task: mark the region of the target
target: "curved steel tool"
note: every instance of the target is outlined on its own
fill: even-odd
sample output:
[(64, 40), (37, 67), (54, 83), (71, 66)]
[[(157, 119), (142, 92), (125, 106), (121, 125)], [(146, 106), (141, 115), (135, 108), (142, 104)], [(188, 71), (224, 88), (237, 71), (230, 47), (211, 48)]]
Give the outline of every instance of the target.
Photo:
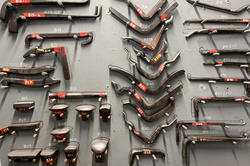
[(52, 33), (36, 34), (28, 34), (25, 39), (25, 45), (29, 47), (30, 45), (31, 40), (35, 39), (37, 40), (54, 39), (58, 39), (71, 38), (76, 40), (78, 39), (82, 39), (82, 45), (86, 45), (91, 43), (93, 39), (93, 32), (82, 32), (78, 33)]
[(101, 98), (99, 99), (105, 98), (107, 97), (107, 93), (103, 92), (73, 92), (67, 91), (69, 92), (49, 92), (49, 94), (48, 95), (51, 103), (55, 102), (58, 99), (74, 99), (91, 98)]
[(209, 34), (207, 35), (216, 34), (226, 34), (230, 33), (228, 34), (235, 33), (249, 33), (250, 31), (249, 26), (250, 28), (250, 23), (248, 23), (248, 25), (246, 27), (242, 28), (210, 28), (198, 30), (196, 30), (186, 35), (186, 38), (188, 38), (196, 34)]
[(146, 85), (136, 78), (131, 74), (127, 71), (119, 67), (111, 65), (109, 65), (109, 70), (112, 71), (116, 72), (122, 75), (131, 81), (132, 84), (135, 85), (144, 92), (151, 95), (158, 94), (164, 91), (166, 88), (170, 86), (169, 83), (170, 81), (176, 77), (184, 74), (186, 72), (183, 70), (176, 71), (170, 74), (169, 76), (158, 88), (154, 89), (151, 88), (146, 86)]
[(212, 66), (211, 65), (216, 67), (229, 66), (237, 66), (241, 68), (245, 68), (247, 72), (250, 72), (250, 63), (246, 62), (227, 62), (219, 61), (221, 62), (217, 61), (219, 62), (204, 62), (203, 65), (208, 65)]
[(126, 54), (127, 52), (128, 59), (131, 64), (135, 65), (137, 70), (141, 75), (150, 80), (154, 80), (160, 77), (163, 72), (169, 65), (173, 63), (180, 57), (181, 51), (179, 51), (173, 59), (162, 62), (162, 63), (157, 70), (157, 72), (153, 73), (152, 74), (147, 72), (146, 70), (142, 69), (140, 62), (141, 61), (136, 61), (136, 60), (132, 58), (130, 53), (125, 47)]
[(195, 117), (198, 117), (199, 115), (199, 109), (198, 104), (200, 103), (204, 104), (208, 102), (238, 102), (250, 104), (250, 98), (246, 97), (194, 97), (192, 100), (193, 105), (194, 109)]
[(165, 153), (162, 151), (158, 149), (144, 148), (135, 148), (131, 149), (131, 150), (129, 154), (129, 166), (133, 166), (133, 164), (135, 159), (139, 160), (139, 156), (143, 155), (144, 156), (152, 156), (154, 160), (155, 158), (156, 160), (156, 156), (158, 156), (162, 158), (165, 158)]
[(234, 121), (217, 121), (219, 120), (201, 121), (185, 120), (181, 120), (176, 123), (176, 142), (179, 143), (180, 141), (180, 134), (183, 128), (184, 129), (188, 129), (189, 127), (196, 126), (220, 126), (224, 128), (224, 127), (233, 126), (242, 126), (246, 125), (246, 122), (242, 121), (244, 120)]
[(58, 158), (59, 149), (56, 147), (54, 146), (50, 146), (52, 147), (47, 147), (42, 150), (40, 154), (42, 163), (48, 165), (53, 165), (55, 162), (56, 164), (56, 162)]
[(123, 40), (129, 41), (133, 41), (138, 44), (142, 46), (144, 50), (145, 49), (148, 49), (152, 51), (156, 49), (159, 44), (161, 38), (163, 33), (167, 30), (166, 25), (171, 22), (172, 22), (173, 18), (173, 16), (171, 16), (169, 20), (166, 21), (166, 24), (163, 24), (160, 29), (158, 33), (156, 35), (154, 39), (152, 44), (150, 44), (140, 40), (140, 39), (133, 37), (122, 37)]
[(159, 125), (149, 137), (148, 137), (139, 131), (136, 130), (134, 125), (131, 121), (127, 120), (127, 115), (124, 111), (122, 112), (124, 121), (129, 130), (138, 138), (142, 140), (144, 142), (148, 144), (153, 144), (160, 134), (162, 130), (163, 130), (169, 127), (177, 120), (176, 117), (171, 122), (167, 124)]
[(134, 52), (136, 53), (137, 57), (139, 57), (149, 64), (151, 65), (155, 65), (154, 64), (158, 63), (163, 56), (163, 55), (167, 53), (167, 50), (168, 46), (166, 41), (164, 39), (162, 47), (160, 49), (156, 54), (151, 57), (153, 58), (149, 58), (149, 57), (150, 56), (145, 53), (143, 53), (145, 52), (134, 47), (133, 48)]
[(207, 81), (209, 83), (223, 82), (228, 83), (241, 83), (245, 85), (246, 93), (247, 91), (247, 96), (250, 96), (250, 79), (240, 78), (218, 78), (202, 77), (192, 77), (191, 74), (188, 74), (187, 76), (190, 81)]
[(123, 93), (127, 93), (132, 97), (137, 100), (137, 101), (141, 106), (142, 108), (150, 110), (160, 106), (170, 99), (172, 97), (183, 88), (183, 85), (181, 84), (177, 86), (177, 87), (170, 91), (171, 92), (166, 93), (156, 100), (153, 103), (149, 104), (148, 103), (145, 99), (142, 98), (138, 91), (132, 87), (121, 87), (117, 82), (113, 81), (111, 83), (114, 89), (117, 94), (122, 95)]
[(9, 32), (13, 33), (17, 33), (18, 31), (19, 25), (21, 22), (22, 21), (42, 20), (67, 20), (71, 21), (77, 19), (95, 19), (101, 16), (102, 11), (102, 7), (101, 6), (99, 10), (97, 5), (95, 9), (95, 14), (93, 15), (79, 15), (61, 14), (56, 14), (38, 13), (28, 13), (18, 14), (14, 17), (11, 18), (8, 24), (9, 30)]
[(20, 123), (15, 123), (11, 124), (6, 127), (1, 129), (0, 132), (0, 139), (1, 139), (7, 135), (7, 134), (11, 134), (12, 135), (16, 134), (17, 131), (21, 131), (30, 130), (34, 131), (33, 138), (36, 138), (37, 137), (42, 126), (42, 121), (36, 121), (36, 122)]
[(35, 107), (35, 101), (18, 101), (13, 104), (13, 108), (17, 111), (33, 111)]
[(175, 10), (179, 3), (175, 2), (163, 12), (164, 13), (158, 16), (159, 17), (154, 18), (154, 21), (149, 25), (145, 27), (141, 27), (134, 22), (130, 20), (126, 17), (116, 10), (114, 8), (110, 7), (109, 10), (113, 16), (121, 22), (125, 24), (127, 26), (131, 28), (137, 32), (144, 34), (146, 34), (152, 32), (158, 25), (163, 24), (164, 24), (166, 20), (170, 17), (170, 13)]
[(136, 12), (141, 18), (145, 20), (149, 20), (157, 13), (162, 10), (162, 6), (168, 1), (166, 0), (159, 0), (157, 3), (147, 14), (145, 13), (144, 12), (141, 8), (134, 3), (133, 0), (124, 0), (122, 1), (126, 1), (131, 8), (136, 11)]
[(186, 1), (194, 6), (198, 6), (214, 10), (226, 13), (233, 14), (239, 14), (245, 11), (250, 9), (250, 4), (245, 5), (237, 9), (224, 8), (224, 7), (217, 6), (204, 2), (199, 1), (201, 0), (186, 0)]
[(60, 5), (58, 6), (71, 5), (76, 6), (85, 4), (89, 2), (89, 0), (53, 0), (6, 0), (3, 4), (1, 8), (0, 15), (0, 19), (5, 20), (6, 20), (8, 16), (11, 9), (18, 9), (18, 7), (23, 7), (38, 6), (43, 6), (41, 5), (50, 6)]
[(50, 72), (54, 71), (56, 67), (50, 66), (46, 65), (48, 66), (34, 67), (29, 68), (27, 67), (11, 67), (7, 66), (3, 67), (0, 67), (0, 75), (14, 74), (21, 75), (38, 75), (36, 74), (46, 75)]
[(26, 87), (42, 87), (47, 88), (51, 86), (52, 85), (59, 84), (60, 82), (60, 80), (52, 79), (54, 78), (46, 77), (48, 78), (34, 79), (29, 79), (13, 78), (5, 78), (1, 80), (0, 84), (0, 88), (6, 88), (10, 86), (12, 84), (22, 85)]
[(8, 161), (9, 163), (14, 162), (34, 162), (32, 163), (38, 162), (40, 158), (40, 154), (42, 149), (40, 148), (27, 148), (23, 149), (17, 149), (11, 150), (8, 154)]
[(208, 81), (209, 83), (224, 82), (238, 82), (246, 84), (250, 84), (250, 80), (249, 79), (241, 78), (218, 78), (202, 77), (194, 77), (190, 75), (192, 74), (189, 74), (187, 75), (189, 80), (192, 81)]
[(144, 120), (150, 122), (151, 122), (164, 117), (165, 116), (169, 117), (169, 113), (172, 109), (174, 105), (174, 103), (175, 101), (173, 96), (171, 99), (170, 97), (168, 104), (163, 108), (159, 110), (155, 113), (151, 115), (147, 115), (138, 104), (137, 104), (132, 100), (128, 99), (122, 100), (123, 105), (126, 106), (124, 105), (128, 105), (132, 106), (137, 112), (139, 118), (140, 117)]
[(204, 19), (192, 19), (184, 20), (183, 24), (188, 23), (198, 23), (202, 24), (209, 23), (249, 23), (250, 21), (250, 19), (211, 19), (208, 18)]
[(225, 49), (213, 50), (203, 49), (202, 46), (199, 50), (199, 52), (203, 55), (216, 55), (214, 56), (221, 55), (226, 55), (231, 54), (240, 55), (238, 54), (245, 55), (250, 55), (250, 49)]
[(109, 138), (103, 137), (99, 137), (94, 139), (93, 140), (91, 143), (91, 149), (92, 153), (94, 156), (96, 162), (103, 162), (105, 160), (105, 156), (108, 154)]
[(30, 58), (42, 55), (48, 55), (48, 53), (52, 53), (56, 56), (60, 58), (62, 64), (63, 72), (65, 80), (69, 80), (70, 78), (70, 74), (69, 65), (67, 57), (66, 48), (64, 47), (45, 48), (41, 48), (35, 47), (37, 48), (32, 48), (27, 51), (24, 55), (23, 57), (26, 58)]
[(194, 143), (205, 142), (230, 142), (234, 144), (237, 144), (239, 142), (246, 142), (250, 141), (249, 135), (248, 133), (244, 133), (243, 136), (236, 137), (226, 136), (217, 136), (195, 135), (191, 135), (187, 136), (187, 138), (183, 141), (182, 148), (182, 155), (184, 163), (188, 166), (190, 164), (189, 157), (190, 156), (188, 148), (190, 144), (191, 143), (196, 144)]

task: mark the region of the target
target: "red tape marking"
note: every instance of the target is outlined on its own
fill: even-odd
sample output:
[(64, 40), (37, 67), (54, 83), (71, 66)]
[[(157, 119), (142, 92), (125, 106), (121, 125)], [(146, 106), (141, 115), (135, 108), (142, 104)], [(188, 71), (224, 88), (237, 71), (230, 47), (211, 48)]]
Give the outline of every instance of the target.
[(147, 85), (146, 87), (143, 83), (139, 83), (138, 86), (138, 87), (144, 91), (145, 92), (146, 92), (148, 88), (147, 89)]
[(2, 68), (2, 72), (10, 72), (10, 68)]
[(134, 95), (139, 102), (140, 100), (141, 102), (142, 98), (138, 92), (136, 91), (134, 94)]
[(212, 97), (200, 97), (200, 99), (212, 99)]
[(238, 79), (234, 78), (225, 78), (224, 81), (227, 82), (235, 82), (240, 81)]
[(218, 50), (210, 50), (209, 53), (218, 53)]
[(163, 71), (165, 67), (165, 63), (164, 63), (160, 65), (158, 69), (158, 71), (162, 72)]
[(34, 80), (24, 80), (24, 85), (33, 86), (34, 84)]
[(65, 47), (55, 47), (54, 50), (56, 53), (59, 53), (59, 55), (66, 55), (66, 51)]
[(136, 135), (140, 135), (140, 131), (139, 133), (138, 131), (134, 129), (133, 131)]
[(88, 33), (86, 32), (82, 32), (84, 33), (80, 33), (79, 36), (84, 37), (88, 35)]
[(235, 98), (234, 101), (245, 101), (245, 98)]
[(250, 19), (241, 19), (240, 23), (241, 22), (250, 22)]
[(58, 98), (61, 99), (65, 99), (66, 97), (66, 92), (60, 92), (58, 93), (57, 94)]
[(136, 8), (137, 13), (141, 16), (143, 14), (143, 10), (142, 9), (138, 7), (139, 8)]
[(135, 29), (137, 25), (133, 22), (132, 22), (129, 24), (131, 28)]
[(25, 17), (34, 18), (45, 17), (45, 14), (43, 13), (25, 13), (23, 14)]
[(139, 107), (136, 108), (138, 112), (141, 116), (144, 116), (144, 114), (143, 110)]
[(106, 94), (105, 93), (101, 93), (100, 92), (99, 97), (103, 97), (101, 98), (106, 97)]
[(30, 34), (31, 38), (36, 38), (40, 36), (39, 34), (31, 34), (31, 36)]
[(10, 3), (14, 5), (31, 5), (30, 0), (11, 0)]
[(162, 14), (160, 17), (162, 21), (166, 19), (165, 18), (169, 15), (165, 14)]

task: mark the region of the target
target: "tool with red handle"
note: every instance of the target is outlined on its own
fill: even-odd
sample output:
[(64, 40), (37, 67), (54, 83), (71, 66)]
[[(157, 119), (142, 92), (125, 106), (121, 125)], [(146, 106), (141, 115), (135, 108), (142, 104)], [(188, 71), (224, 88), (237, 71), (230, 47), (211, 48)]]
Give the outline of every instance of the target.
[(5, 20), (6, 20), (8, 16), (11, 9), (17, 9), (20, 7), (40, 6), (53, 6), (57, 5), (62, 6), (67, 5), (72, 6), (76, 6), (83, 5), (89, 2), (89, 0), (6, 0), (3, 4), (1, 8), (0, 15), (0, 19)]
[(98, 7), (99, 6), (96, 6), (94, 15), (79, 15), (61, 14), (56, 14), (38, 13), (26, 13), (18, 14), (14, 17), (11, 18), (8, 25), (9, 31), (9, 32), (16, 33), (18, 32), (19, 25), (21, 22), (22, 21), (43, 20), (67, 20), (71, 21), (77, 19), (95, 19), (101, 16), (102, 11), (102, 7), (101, 6), (99, 10)]

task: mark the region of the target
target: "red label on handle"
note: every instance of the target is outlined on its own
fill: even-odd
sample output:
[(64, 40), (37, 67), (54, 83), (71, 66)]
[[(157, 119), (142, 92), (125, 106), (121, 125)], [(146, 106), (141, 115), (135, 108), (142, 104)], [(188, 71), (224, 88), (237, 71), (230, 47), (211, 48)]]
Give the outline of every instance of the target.
[(45, 17), (45, 14), (43, 13), (25, 13), (23, 14), (25, 17), (36, 18), (41, 17)]
[(2, 68), (2, 72), (10, 72), (10, 68)]
[(133, 22), (132, 22), (128, 25), (132, 28), (135, 29), (137, 25)]
[(225, 63), (223, 62), (217, 62), (217, 64), (223, 65)]
[(23, 5), (30, 4), (30, 0), (11, 0), (10, 3), (14, 5)]
[(218, 50), (209, 50), (209, 53), (218, 53)]
[(234, 101), (245, 101), (245, 98), (235, 98)]
[(35, 85), (34, 84), (34, 80), (24, 80), (24, 85), (31, 86)]
[(58, 98), (61, 99), (65, 99), (66, 97), (66, 92), (60, 92), (58, 93), (57, 94)]
[(55, 47), (54, 50), (56, 53), (59, 53), (59, 55), (66, 55), (66, 51), (65, 47)]
[(146, 87), (143, 83), (139, 83), (138, 86), (139, 88), (145, 92), (146, 92), (148, 88), (147, 89), (147, 85)]
[(208, 28), (208, 31), (212, 31), (217, 30), (216, 28)]
[(160, 65), (158, 69), (158, 71), (162, 72), (163, 71), (165, 67), (165, 63), (164, 63)]
[(144, 114), (143, 110), (139, 107), (136, 108), (140, 115), (143, 116), (144, 116)]
[(241, 22), (250, 22), (250, 19), (242, 19)]
[(138, 131), (134, 129), (133, 131), (135, 133), (133, 134), (140, 135), (140, 131), (139, 133)]
[(141, 45), (144, 46), (147, 44), (145, 42), (141, 42)]
[(141, 102), (142, 98), (138, 92), (136, 91), (134, 94), (134, 95), (139, 102), (140, 100)]
[(36, 38), (40, 36), (39, 34), (31, 34), (31, 38)]
[(192, 125), (199, 126), (205, 126), (209, 124), (205, 122), (204, 122), (193, 122)]
[(144, 46), (151, 46), (151, 45), (145, 42), (141, 42), (141, 45)]
[(103, 97), (101, 98), (106, 97), (106, 94), (105, 93), (101, 93), (100, 92), (99, 97)]
[(162, 21), (169, 15), (166, 14), (162, 14), (160, 17)]
[(9, 131), (9, 128), (7, 126), (6, 128), (2, 128), (0, 131), (1, 134), (3, 134)]
[(200, 99), (212, 99), (212, 97), (200, 97)]
[(235, 82), (240, 81), (238, 79), (234, 78), (225, 78), (224, 81), (227, 82)]
[(79, 36), (83, 37), (88, 35), (88, 33), (87, 32), (83, 32), (82, 34), (81, 32)]
[(140, 8), (136, 8), (137, 13), (140, 15), (142, 15), (143, 14), (143, 10)]

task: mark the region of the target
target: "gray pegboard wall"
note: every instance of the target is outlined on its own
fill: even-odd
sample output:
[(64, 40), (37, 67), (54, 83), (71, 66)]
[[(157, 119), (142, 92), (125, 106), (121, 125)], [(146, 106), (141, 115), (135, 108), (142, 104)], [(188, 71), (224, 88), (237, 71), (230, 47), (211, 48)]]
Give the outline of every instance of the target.
[[(182, 166), (181, 145), (176, 144), (174, 127), (169, 128), (166, 133), (162, 133), (155, 143), (151, 145), (146, 145), (129, 132), (122, 119), (123, 108), (121, 100), (128, 97), (116, 95), (110, 84), (112, 79), (124, 85), (130, 85), (126, 79), (118, 74), (109, 72), (108, 65), (113, 64), (132, 71), (132, 67), (128, 62), (124, 47), (128, 48), (134, 57), (131, 47), (131, 43), (123, 42), (120, 37), (129, 36), (135, 36), (147, 42), (152, 42), (157, 30), (148, 35), (142, 35), (128, 29), (109, 14), (108, 9), (111, 6), (141, 26), (149, 23), (141, 20), (125, 2), (118, 0), (91, 0), (90, 4), (85, 6), (60, 8), (59, 7), (31, 8), (22, 11), (36, 12), (59, 13), (92, 14), (96, 5), (103, 5), (103, 14), (101, 19), (86, 21), (35, 21), (22, 24), (17, 34), (10, 34), (6, 24), (2, 22), (0, 32), (1, 36), (0, 43), (1, 57), (0, 66), (38, 66), (54, 63), (54, 57), (40, 57), (33, 61), (24, 61), (23, 55), (27, 49), (24, 44), (24, 39), (27, 34), (34, 33), (63, 32), (94, 32), (94, 40), (90, 45), (84, 46), (73, 40), (47, 40), (43, 42), (43, 47), (66, 46), (72, 75), (70, 82), (63, 79), (61, 62), (56, 61), (56, 70), (51, 76), (62, 80), (60, 86), (51, 87), (50, 91), (61, 91), (65, 90), (78, 91), (106, 91), (108, 95), (107, 102), (112, 104), (112, 119), (106, 123), (99, 119), (98, 109), (94, 110), (94, 117), (88, 121), (80, 121), (74, 108), (77, 104), (86, 103), (98, 105), (98, 101), (93, 99), (59, 101), (70, 105), (67, 118), (61, 121), (57, 121), (51, 117), (51, 113), (48, 109), (49, 105), (47, 89), (40, 88), (24, 88), (18, 86), (0, 90), (0, 127), (16, 122), (43, 121), (43, 126), (38, 137), (35, 141), (30, 134), (19, 134), (15, 136), (8, 136), (0, 142), (0, 166), (8, 165), (7, 154), (11, 149), (33, 147), (45, 147), (53, 144), (50, 131), (57, 126), (63, 125), (73, 127), (71, 134), (71, 140), (80, 140), (80, 148), (77, 166), (103, 165), (116, 166), (128, 166), (128, 155), (131, 148), (146, 147), (158, 148), (166, 152), (165, 160), (159, 159), (155, 161), (151, 158), (144, 158), (134, 164), (146, 166), (151, 165)], [(140, 79), (148, 86), (157, 86), (167, 78), (167, 74), (180, 69), (185, 69), (186, 73), (190, 73), (195, 76), (206, 76), (217, 77), (219, 72), (222, 76), (235, 77), (244, 77), (239, 68), (221, 68), (217, 70), (213, 67), (207, 67), (202, 65), (203, 60), (209, 60), (202, 57), (199, 52), (200, 47), (211, 49), (222, 48), (249, 48), (249, 34), (245, 34), (207, 35), (197, 35), (187, 40), (184, 35), (193, 29), (198, 29), (202, 28), (200, 24), (189, 24), (183, 25), (183, 20), (191, 18), (250, 18), (249, 12), (244, 12), (240, 15), (235, 16), (198, 7), (194, 7), (184, 0), (175, 0), (180, 4), (174, 14), (174, 20), (163, 37), (168, 43), (168, 60), (177, 52), (182, 49), (181, 58), (168, 69), (163, 76), (155, 81), (148, 81), (136, 72), (136, 77)], [(192, 144), (191, 153), (191, 165), (200, 166), (220, 165), (237, 166), (249, 166), (250, 144), (233, 145), (229, 143)], [(209, 120), (236, 120), (243, 119), (248, 124), (241, 128), (230, 128), (229, 134), (239, 134), (241, 130), (248, 131), (250, 123), (249, 106), (240, 104), (224, 103), (211, 104), (202, 105), (203, 114), (199, 118)], [(190, 82), (184, 77), (179, 77), (172, 84), (176, 84), (179, 79), (184, 85), (182, 92), (175, 95), (176, 102), (173, 113), (178, 116), (178, 120), (190, 120), (194, 119), (191, 107), (191, 98), (195, 96), (212, 96), (212, 90), (206, 82)], [(90, 149), (91, 140), (98, 136), (105, 136), (110, 138), (109, 154), (106, 162), (98, 164), (93, 161)], [(167, 119), (163, 118), (155, 122), (149, 123), (139, 119), (130, 107), (124, 107), (130, 120), (135, 124), (138, 129), (147, 134), (151, 134), (158, 124), (166, 123)], [(216, 96), (241, 96), (245, 94), (243, 86), (239, 84), (214, 84), (213, 88)], [(11, 106), (18, 100), (33, 100), (37, 103), (35, 110), (30, 113), (16, 113)], [(231, 8), (236, 8), (249, 3), (249, 0), (218, 0), (214, 1), (206, 0), (213, 3)], [(148, 1), (133, 0), (147, 13), (157, 1)], [(64, 157), (63, 150), (64, 145), (58, 145), (60, 152), (57, 165), (65, 165), (63, 161)], [(220, 128), (206, 129), (202, 133), (208, 133), (223, 132)], [(143, 65), (150, 73), (156, 71), (155, 67)], [(143, 95), (149, 103), (159, 96), (153, 97)], [(32, 163), (21, 163), (15, 165), (36, 165)], [(32, 42), (32, 47), (37, 46), (38, 42)], [(208, 25), (204, 27), (216, 27), (216, 25)], [(236, 60), (247, 61), (243, 57)], [(223, 24), (222, 26), (236, 26)], [(233, 60), (229, 58), (222, 60)]]

